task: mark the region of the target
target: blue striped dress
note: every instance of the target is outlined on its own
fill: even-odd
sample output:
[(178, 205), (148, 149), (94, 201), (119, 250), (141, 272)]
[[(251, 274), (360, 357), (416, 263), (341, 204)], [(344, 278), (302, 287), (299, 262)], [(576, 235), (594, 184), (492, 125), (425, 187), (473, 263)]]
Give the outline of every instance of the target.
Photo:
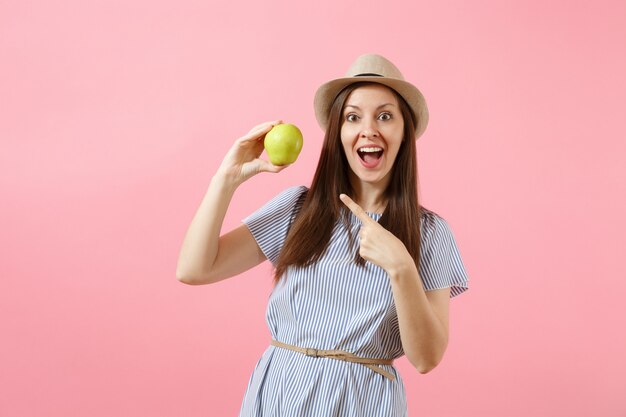
[[(396, 358), (403, 355), (396, 312), (388, 276), (384, 270), (368, 261), (364, 268), (353, 263), (356, 248), (350, 249), (346, 227), (339, 220), (334, 229), (328, 247), (319, 262), (307, 268), (288, 268), (287, 279), (282, 279), (269, 296), (266, 319), (272, 338), (281, 342), (307, 348), (344, 350), (363, 357), (380, 358)], [(258, 362), (249, 381), (240, 412), (240, 417), (258, 416), (365, 417), (395, 417), (407, 415), (405, 392), (401, 377), (392, 365), (378, 365), (396, 376), (395, 382), (361, 364), (320, 357), (316, 358), (279, 347), (269, 346)], [(418, 271), (426, 291), (451, 287), (451, 298), (467, 290), (468, 278), (453, 236), (445, 220), (425, 209), (421, 224), (422, 239), (421, 260)], [(291, 221), (301, 205), (300, 196), (308, 190), (305, 186), (286, 189), (253, 214), (243, 220), (269, 261), (276, 263)], [(360, 221), (350, 213), (352, 230), (357, 240)], [(367, 213), (378, 221), (381, 214)]]

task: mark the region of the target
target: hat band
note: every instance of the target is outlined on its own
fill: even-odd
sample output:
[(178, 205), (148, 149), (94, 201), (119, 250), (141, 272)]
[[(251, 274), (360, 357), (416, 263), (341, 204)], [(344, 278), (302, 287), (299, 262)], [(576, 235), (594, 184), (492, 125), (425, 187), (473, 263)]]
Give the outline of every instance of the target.
[(371, 76), (383, 77), (383, 75), (372, 73), (361, 73), (363, 74), (358, 74), (353, 77)]

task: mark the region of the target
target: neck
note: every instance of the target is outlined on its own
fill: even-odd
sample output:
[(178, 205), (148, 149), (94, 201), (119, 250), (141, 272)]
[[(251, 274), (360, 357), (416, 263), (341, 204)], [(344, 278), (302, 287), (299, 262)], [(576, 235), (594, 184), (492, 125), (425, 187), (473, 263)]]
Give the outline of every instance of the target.
[(384, 189), (378, 184), (374, 184), (361, 181), (357, 179), (351, 179), (351, 184), (354, 191), (354, 196), (352, 196), (353, 200), (367, 212), (382, 214), (386, 206), (387, 201), (384, 195)]

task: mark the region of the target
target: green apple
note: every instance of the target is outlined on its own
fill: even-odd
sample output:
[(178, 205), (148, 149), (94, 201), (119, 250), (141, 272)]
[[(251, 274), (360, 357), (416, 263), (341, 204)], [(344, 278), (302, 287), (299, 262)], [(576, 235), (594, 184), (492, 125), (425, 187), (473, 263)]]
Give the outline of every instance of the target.
[(273, 165), (287, 165), (295, 162), (301, 150), (303, 143), (303, 137), (301, 131), (294, 124), (278, 124), (273, 127), (266, 135), (264, 139), (264, 146), (270, 160)]

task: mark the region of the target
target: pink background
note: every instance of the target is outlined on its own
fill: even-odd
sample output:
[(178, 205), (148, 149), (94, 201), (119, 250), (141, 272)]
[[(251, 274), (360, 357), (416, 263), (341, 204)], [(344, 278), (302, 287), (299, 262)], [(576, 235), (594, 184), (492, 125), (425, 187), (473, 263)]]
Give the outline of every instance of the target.
[(288, 1), (247, 2), (159, 1), (33, 1), (13, 0), (0, 2), (0, 245), (0, 416), (236, 416), (252, 369), (270, 340), (263, 315), (271, 284), (269, 264), (215, 286), (189, 287), (176, 281), (175, 270), (180, 244), (214, 171), (232, 142), (260, 122), (280, 117), (301, 127), (306, 141), (299, 161), (281, 174), (257, 176), (238, 190), (224, 225), (228, 230), (287, 185), (310, 184), (322, 137), (311, 107), (318, 85), (343, 73), (358, 54), (375, 51), (388, 57), (425, 93), (431, 112), (430, 126), (418, 143), (421, 202), (449, 220), (470, 277), (470, 290), (451, 302), (451, 340), (445, 359), (432, 373), (421, 375), (400, 359), (411, 416), (626, 416), (626, 342), (624, 327), (626, 192), (624, 101), (626, 94), (626, 4), (622, 1), (317, 1), (297, 6)]

